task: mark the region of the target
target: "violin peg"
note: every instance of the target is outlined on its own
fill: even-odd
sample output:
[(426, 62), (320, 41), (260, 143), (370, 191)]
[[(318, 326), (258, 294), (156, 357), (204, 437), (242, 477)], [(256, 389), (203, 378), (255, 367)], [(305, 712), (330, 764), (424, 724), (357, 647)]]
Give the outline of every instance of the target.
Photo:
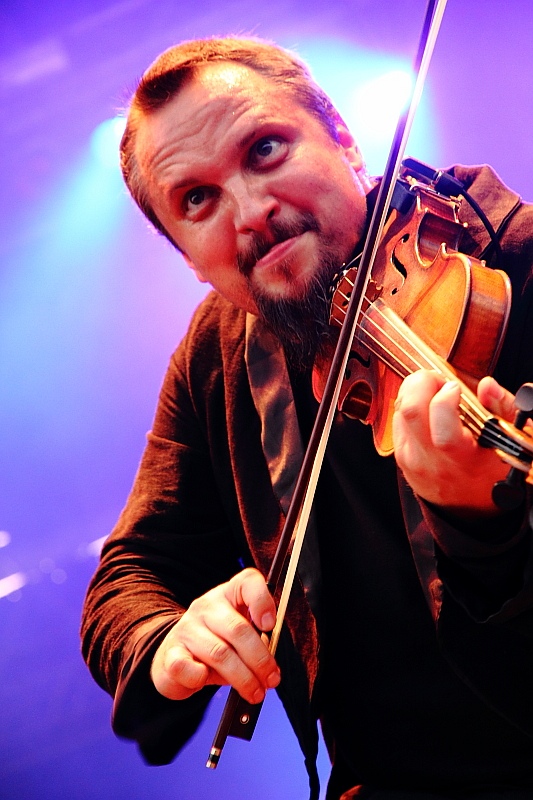
[[(516, 508), (523, 502), (525, 495), (525, 482), (532, 483), (533, 466), (527, 474), (512, 466), (505, 480), (500, 481), (495, 484), (492, 491), (492, 498), (494, 503), (503, 510), (512, 510)], [(533, 414), (533, 383), (524, 383), (517, 392), (514, 400), (517, 410), (514, 422), (514, 426), (519, 430), (523, 429), (527, 421)]]
[(515, 398), (515, 405), (518, 410), (517, 411), (514, 423), (515, 427), (522, 431), (526, 422), (533, 415), (533, 383), (524, 383), (517, 392)]
[(509, 472), (505, 480), (502, 480), (495, 483), (492, 490), (492, 499), (496, 506), (504, 511), (510, 511), (519, 507), (524, 500), (525, 492), (524, 484), (525, 482), (525, 474), (520, 470), (512, 467)]

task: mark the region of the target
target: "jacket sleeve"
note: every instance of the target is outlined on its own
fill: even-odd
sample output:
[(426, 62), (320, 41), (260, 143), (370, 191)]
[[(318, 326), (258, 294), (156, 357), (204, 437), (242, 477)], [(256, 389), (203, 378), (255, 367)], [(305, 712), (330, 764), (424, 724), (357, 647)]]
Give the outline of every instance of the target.
[[(172, 359), (161, 391), (155, 420), (129, 498), (116, 527), (104, 546), (98, 568), (87, 593), (82, 622), (83, 654), (96, 681), (114, 697), (113, 724), (115, 733), (138, 741), (144, 756), (150, 763), (168, 763), (196, 728), (214, 691), (206, 690), (185, 701), (169, 701), (156, 692), (149, 678), (150, 663), (159, 643), (195, 597), (228, 579), (240, 569), (239, 558), (212, 466), (212, 448), (202, 416), (206, 410), (195, 405), (185, 356), (188, 345), (185, 341)], [(211, 382), (199, 396), (218, 392), (222, 371), (214, 368), (216, 354), (211, 352), (210, 364), (203, 367)]]

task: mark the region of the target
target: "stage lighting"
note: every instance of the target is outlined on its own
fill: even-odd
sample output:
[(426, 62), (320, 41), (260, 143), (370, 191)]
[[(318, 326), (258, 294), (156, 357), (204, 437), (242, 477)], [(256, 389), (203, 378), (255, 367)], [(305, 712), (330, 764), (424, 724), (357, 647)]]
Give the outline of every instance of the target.
[(114, 117), (99, 124), (94, 131), (91, 138), (91, 150), (94, 157), (104, 166), (111, 168), (118, 168), (119, 164), (119, 143), (125, 128), (126, 120), (122, 117)]

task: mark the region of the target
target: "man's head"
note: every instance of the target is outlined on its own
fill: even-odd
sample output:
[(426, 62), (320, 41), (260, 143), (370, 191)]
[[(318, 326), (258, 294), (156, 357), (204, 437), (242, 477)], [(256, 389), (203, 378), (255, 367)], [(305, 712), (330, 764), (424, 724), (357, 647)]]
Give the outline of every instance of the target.
[[(344, 123), (324, 93), (314, 84), (302, 63), (281, 49), (257, 41), (229, 39), (187, 43), (164, 53), (144, 76), (134, 98), (122, 146), (122, 165), (129, 188), (146, 215), (183, 253), (186, 260), (199, 276), (238, 306), (263, 316), (282, 338), (294, 340), (297, 349), (317, 316), (324, 317), (325, 293), (333, 273), (350, 254), (362, 235), (366, 217), (366, 198), (370, 183), (358, 150)], [(298, 319), (302, 306), (306, 308), (303, 320)], [(314, 299), (320, 295), (320, 314)]]
[(153, 225), (176, 246), (154, 212), (139, 170), (135, 154), (136, 132), (141, 119), (167, 104), (201, 65), (225, 61), (242, 64), (251, 68), (283, 87), (322, 124), (333, 139), (337, 140), (337, 124), (342, 123), (342, 119), (326, 94), (313, 80), (305, 64), (293, 54), (273, 44), (261, 40), (228, 37), (188, 41), (170, 48), (161, 54), (145, 72), (131, 100), (126, 129), (121, 144), (121, 165), (124, 179), (133, 198)]

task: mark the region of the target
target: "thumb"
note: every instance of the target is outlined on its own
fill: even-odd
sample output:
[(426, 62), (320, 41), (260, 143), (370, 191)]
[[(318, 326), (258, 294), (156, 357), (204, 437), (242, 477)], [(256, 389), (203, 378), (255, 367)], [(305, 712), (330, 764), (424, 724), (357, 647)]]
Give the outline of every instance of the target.
[(488, 411), (508, 421), (512, 422), (515, 416), (516, 410), (514, 403), (514, 396), (497, 382), (494, 378), (488, 376), (481, 379), (477, 390), (478, 398)]

